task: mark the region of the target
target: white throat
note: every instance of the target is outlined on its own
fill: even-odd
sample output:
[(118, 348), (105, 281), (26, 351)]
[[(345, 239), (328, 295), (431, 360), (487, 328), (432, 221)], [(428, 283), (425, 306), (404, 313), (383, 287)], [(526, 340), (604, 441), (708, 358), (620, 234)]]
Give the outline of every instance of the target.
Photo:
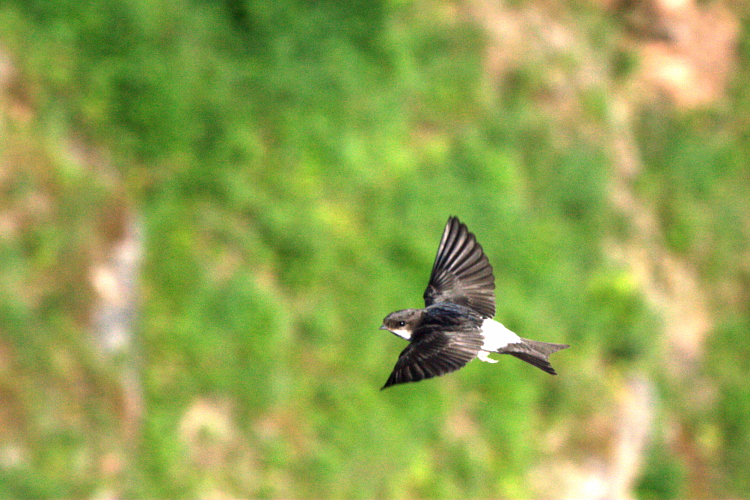
[(412, 332), (408, 330), (404, 329), (397, 329), (393, 330), (388, 330), (392, 333), (406, 340), (410, 340)]

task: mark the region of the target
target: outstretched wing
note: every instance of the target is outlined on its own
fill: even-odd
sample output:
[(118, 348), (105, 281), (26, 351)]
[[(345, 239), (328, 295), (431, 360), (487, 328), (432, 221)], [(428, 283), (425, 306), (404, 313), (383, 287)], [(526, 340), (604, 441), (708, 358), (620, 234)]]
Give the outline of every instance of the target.
[(424, 336), (412, 342), (402, 351), (390, 376), (382, 389), (401, 383), (414, 382), (443, 375), (458, 370), (464, 366), (476, 356), (482, 346), (483, 340), (478, 332), (448, 333), (436, 333)]
[(455, 217), (450, 217), (447, 223), (440, 243), (427, 288), (424, 293), (424, 297), (426, 308), (435, 303), (449, 302), (469, 307), (488, 319), (495, 315), (494, 275), (490, 264), (475, 236)]

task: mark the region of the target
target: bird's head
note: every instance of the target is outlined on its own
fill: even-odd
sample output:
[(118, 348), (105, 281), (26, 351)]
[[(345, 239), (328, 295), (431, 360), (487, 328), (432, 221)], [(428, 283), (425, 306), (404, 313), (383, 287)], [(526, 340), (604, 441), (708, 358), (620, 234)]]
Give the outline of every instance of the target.
[(416, 326), (420, 320), (423, 313), (423, 311), (419, 309), (406, 309), (391, 313), (384, 319), (383, 324), (379, 329), (387, 330), (400, 337), (409, 340)]

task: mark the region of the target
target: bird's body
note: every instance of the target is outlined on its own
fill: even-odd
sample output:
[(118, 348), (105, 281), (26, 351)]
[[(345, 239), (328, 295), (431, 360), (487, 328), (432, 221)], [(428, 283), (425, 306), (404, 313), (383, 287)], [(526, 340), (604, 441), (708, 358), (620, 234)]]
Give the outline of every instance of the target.
[(440, 244), (427, 289), (424, 294), (426, 308), (401, 310), (388, 314), (381, 327), (410, 342), (400, 355), (392, 373), (383, 388), (402, 383), (413, 382), (446, 374), (459, 369), (475, 358), (492, 363), (498, 362), (489, 357), (490, 353), (510, 354), (534, 365), (551, 374), (556, 374), (548, 359), (550, 354), (569, 346), (529, 340), (520, 337), (492, 318), (495, 312), (494, 279), (492, 268), (473, 234), (456, 217), (450, 217)]

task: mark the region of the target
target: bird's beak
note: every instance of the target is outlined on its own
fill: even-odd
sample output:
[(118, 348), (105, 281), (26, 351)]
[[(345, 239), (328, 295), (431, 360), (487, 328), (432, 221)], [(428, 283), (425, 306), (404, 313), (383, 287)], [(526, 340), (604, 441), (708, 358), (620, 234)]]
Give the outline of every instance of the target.
[(385, 325), (381, 325), (383, 326), (379, 327), (380, 330), (388, 330), (388, 329)]

